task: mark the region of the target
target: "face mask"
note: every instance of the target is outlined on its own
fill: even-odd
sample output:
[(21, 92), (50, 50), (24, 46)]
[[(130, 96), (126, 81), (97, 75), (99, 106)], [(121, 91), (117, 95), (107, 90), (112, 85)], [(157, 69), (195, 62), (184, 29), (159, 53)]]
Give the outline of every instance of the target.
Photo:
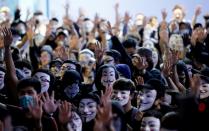
[(70, 131), (82, 131), (82, 122), (80, 117), (76, 112), (72, 112), (72, 116), (70, 121), (67, 125), (67, 126)]
[(160, 131), (160, 120), (157, 118), (151, 116), (149, 117), (144, 117), (142, 120), (141, 126), (140, 130), (143, 131)]
[(33, 76), (41, 82), (41, 93), (47, 92), (49, 88), (50, 84), (50, 76), (47, 74), (42, 72), (38, 72)]
[(155, 90), (144, 90), (140, 97), (140, 106), (139, 110), (142, 111), (144, 111), (150, 109), (153, 105), (155, 101), (157, 95), (157, 91)]
[(107, 87), (113, 84), (116, 79), (115, 72), (115, 70), (111, 67), (106, 67), (108, 68), (104, 68), (102, 71), (102, 73), (101, 82), (103, 86)]
[(66, 87), (64, 91), (67, 96), (71, 99), (73, 98), (77, 95), (79, 91), (79, 87), (77, 83), (73, 83), (73, 84), (67, 87)]
[(90, 121), (94, 119), (96, 117), (97, 109), (97, 104), (93, 99), (87, 98), (86, 99), (82, 99), (79, 104), (79, 108), (78, 108), (81, 115), (81, 118), (85, 123)]
[(3, 89), (4, 85), (4, 80), (5, 72), (0, 71), (0, 90)]
[(28, 95), (23, 95), (25, 96), (21, 96), (19, 100), (20, 104), (21, 107), (27, 109), (25, 108), (29, 108), (27, 107), (32, 104), (33, 106), (34, 102), (33, 97)]
[(22, 72), (24, 72), (26, 78), (27, 77), (31, 77), (31, 70), (25, 67), (23, 67)]
[(200, 89), (200, 99), (204, 99), (209, 97), (209, 83), (204, 80), (201, 80)]
[(130, 96), (130, 91), (128, 91), (124, 90), (124, 91), (119, 90), (115, 90), (113, 91), (112, 100), (119, 102), (117, 103), (120, 103), (120, 105), (124, 106), (128, 103)]

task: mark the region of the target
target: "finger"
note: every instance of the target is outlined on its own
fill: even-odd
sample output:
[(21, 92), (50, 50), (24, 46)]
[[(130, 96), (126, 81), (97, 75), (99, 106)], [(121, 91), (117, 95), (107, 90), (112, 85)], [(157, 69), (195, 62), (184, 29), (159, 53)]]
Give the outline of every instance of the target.
[(46, 98), (46, 100), (50, 100), (48, 92), (45, 92), (44, 94)]
[(54, 101), (54, 93), (55, 95), (54, 91), (52, 91), (51, 98), (52, 101)]
[(44, 101), (42, 102), (46, 102), (46, 98), (43, 93), (41, 96), (41, 99)]

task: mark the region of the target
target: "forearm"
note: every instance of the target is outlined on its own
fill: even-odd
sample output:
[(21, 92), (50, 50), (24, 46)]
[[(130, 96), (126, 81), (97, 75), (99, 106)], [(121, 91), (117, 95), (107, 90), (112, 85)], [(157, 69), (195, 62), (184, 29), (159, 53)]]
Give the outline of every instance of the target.
[(42, 124), (41, 120), (37, 120), (34, 122), (34, 126), (33, 131), (42, 131)]

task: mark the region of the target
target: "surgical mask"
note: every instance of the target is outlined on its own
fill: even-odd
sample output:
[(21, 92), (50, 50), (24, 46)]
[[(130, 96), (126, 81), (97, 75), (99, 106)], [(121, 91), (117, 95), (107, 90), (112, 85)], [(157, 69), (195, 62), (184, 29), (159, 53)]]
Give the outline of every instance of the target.
[(21, 96), (19, 100), (20, 104), (21, 107), (25, 109), (28, 108), (29, 105), (33, 105), (32, 106), (34, 105), (34, 101), (33, 97), (28, 95), (23, 95), (25, 96)]

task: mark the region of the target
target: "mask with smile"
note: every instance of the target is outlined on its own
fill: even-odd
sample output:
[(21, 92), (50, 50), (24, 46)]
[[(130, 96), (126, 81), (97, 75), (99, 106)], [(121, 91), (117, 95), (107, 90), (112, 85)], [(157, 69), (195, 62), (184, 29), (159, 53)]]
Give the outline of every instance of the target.
[(34, 78), (38, 79), (41, 83), (41, 93), (47, 92), (50, 86), (50, 76), (48, 74), (41, 72), (37, 72), (36, 74), (35, 72)]
[(140, 105), (139, 109), (140, 111), (144, 111), (150, 109), (153, 105), (155, 101), (157, 95), (157, 91), (155, 90), (149, 90), (143, 89), (142, 93), (140, 97)]
[(126, 90), (114, 90), (112, 96), (112, 100), (117, 101), (119, 103), (121, 104), (119, 105), (125, 106), (128, 102), (130, 98), (130, 91)]
[(71, 131), (82, 131), (82, 122), (80, 117), (77, 113), (73, 111), (72, 114), (70, 122), (67, 124), (67, 128)]
[(150, 117), (145, 117), (142, 119), (141, 128), (140, 127), (141, 131), (160, 131), (160, 122), (159, 118), (156, 118), (152, 116), (148, 116)]
[(200, 90), (200, 99), (204, 99), (209, 97), (209, 83), (205, 80), (201, 79)]
[(116, 79), (116, 77), (115, 70), (111, 67), (106, 67), (108, 68), (104, 68), (102, 71), (102, 73), (101, 82), (104, 87), (108, 87), (112, 85)]
[(96, 117), (97, 109), (97, 105), (96, 101), (92, 100), (94, 99), (88, 98), (83, 98), (85, 99), (81, 99), (81, 101), (79, 103), (79, 107), (78, 109), (81, 116), (81, 118), (84, 123), (89, 122), (95, 118)]

